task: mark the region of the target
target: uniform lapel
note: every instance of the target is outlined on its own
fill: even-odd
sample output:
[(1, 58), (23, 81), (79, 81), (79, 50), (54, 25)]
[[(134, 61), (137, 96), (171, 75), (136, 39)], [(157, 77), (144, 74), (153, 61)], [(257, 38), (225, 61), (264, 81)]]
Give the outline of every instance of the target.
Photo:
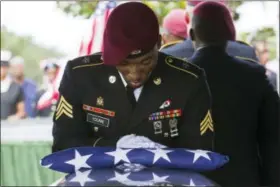
[[(170, 95), (170, 91), (168, 85), (169, 85), (168, 80), (169, 80), (167, 76), (163, 76), (164, 72), (164, 70), (163, 65), (159, 64), (157, 66), (152, 73), (149, 79), (144, 86), (144, 87), (137, 103), (136, 107), (130, 120), (130, 123), (132, 127), (133, 127), (139, 124), (142, 120), (147, 119), (150, 114), (154, 112), (159, 110), (159, 108), (163, 102), (167, 100)], [(161, 82), (161, 83), (157, 85), (154, 80), (159, 80), (160, 78)]]
[[(117, 119), (123, 124), (121, 125), (125, 125), (128, 123), (127, 121), (132, 114), (131, 106), (128, 100), (126, 95), (126, 91), (121, 78), (116, 68), (112, 68), (111, 70), (106, 73), (108, 75), (104, 83), (103, 81), (103, 85), (107, 85), (105, 87), (106, 96), (110, 98), (110, 102), (108, 102), (110, 108), (114, 109), (115, 110)], [(116, 79), (115, 82), (110, 82), (110, 78), (114, 77)]]

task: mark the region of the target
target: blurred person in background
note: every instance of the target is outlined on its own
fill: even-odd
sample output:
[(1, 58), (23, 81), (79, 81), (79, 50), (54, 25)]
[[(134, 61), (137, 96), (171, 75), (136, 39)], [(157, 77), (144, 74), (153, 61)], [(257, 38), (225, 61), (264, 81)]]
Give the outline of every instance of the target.
[(163, 30), (162, 35), (162, 44), (163, 44), (160, 49), (160, 50), (171, 46), (184, 41), (187, 37), (187, 26), (186, 21), (185, 10), (183, 9), (174, 9), (170, 11), (169, 14), (164, 17), (162, 27)]
[(25, 117), (24, 95), (24, 94), (22, 89), (20, 85), (13, 81), (13, 80), (8, 74), (9, 70), (10, 60), (12, 55), (10, 51), (1, 51), (1, 120), (6, 120), (4, 119), (13, 120), (21, 119)]
[(194, 43), (196, 50), (190, 61), (205, 70), (213, 101), (212, 106), (212, 111), (215, 128), (215, 151), (229, 156), (229, 163), (223, 167), (207, 174), (210, 178), (222, 186), (277, 186), (279, 183), (279, 171), (278, 165), (280, 157), (278, 140), (279, 136), (279, 96), (267, 79), (265, 72), (265, 68), (259, 64), (250, 62), (228, 55), (226, 51), (226, 47), (228, 40), (231, 36), (229, 29), (233, 27), (233, 21), (226, 6), (220, 3), (208, 1), (200, 4), (194, 9), (190, 36)]
[(252, 43), (254, 43), (254, 48), (255, 46), (256, 53), (259, 59), (260, 64), (262, 64), (266, 69), (266, 75), (268, 76), (271, 83), (274, 87), (276, 90), (277, 88), (277, 76), (276, 72), (266, 67), (269, 63), (269, 50), (266, 41), (256, 41)]
[[(229, 41), (227, 45), (227, 50), (228, 54), (252, 61), (258, 61), (254, 48), (243, 42), (237, 41), (236, 38), (236, 32), (234, 26), (231, 26), (230, 31), (229, 29), (230, 34)], [(168, 48), (161, 50), (163, 52), (167, 54), (172, 55), (179, 58), (188, 59), (192, 56), (195, 51), (195, 50), (192, 43), (190, 38), (187, 38), (186, 40), (178, 44), (172, 46)], [(191, 0), (187, 0), (187, 4), (185, 16), (186, 24), (190, 25), (191, 24), (191, 20), (195, 6), (204, 1), (199, 0), (195, 1)], [(226, 1), (222, 0), (217, 0), (215, 1), (220, 2), (226, 5)]]
[(54, 111), (56, 103), (59, 97), (58, 87), (56, 83), (60, 67), (59, 66), (57, 62), (57, 59), (47, 59), (41, 62), (41, 66), (44, 72), (44, 88), (38, 91), (37, 96), (37, 107), (36, 105), (37, 112), (37, 116), (43, 117), (47, 117), (51, 116)]
[(36, 101), (36, 97), (37, 87), (35, 82), (29, 79), (25, 78), (24, 73), (24, 60), (22, 57), (16, 56), (12, 58), (10, 64), (10, 71), (13, 79), (17, 84), (21, 85), (22, 89), (24, 93), (24, 98), (25, 110), (27, 117), (35, 117), (36, 114), (35, 109)]

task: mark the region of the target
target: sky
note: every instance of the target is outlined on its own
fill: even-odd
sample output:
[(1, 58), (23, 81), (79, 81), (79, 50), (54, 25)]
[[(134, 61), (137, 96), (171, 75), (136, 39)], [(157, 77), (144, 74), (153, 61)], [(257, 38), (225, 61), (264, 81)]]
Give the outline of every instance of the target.
[[(80, 43), (83, 35), (88, 32), (90, 25), (90, 20), (86, 20), (79, 18), (73, 18), (68, 16), (56, 7), (56, 2), (54, 1), (5, 1), (1, 1), (1, 25), (5, 25), (10, 30), (20, 35), (29, 35), (33, 36), (35, 42), (41, 45), (49, 47), (53, 47), (59, 50), (69, 56), (77, 56)], [(236, 23), (237, 31), (252, 31), (266, 25), (274, 25), (278, 22), (279, 25), (279, 7), (278, 2), (274, 1), (275, 2), (266, 2), (266, 11), (264, 11), (261, 2), (247, 2), (242, 5), (239, 10), (241, 14), (241, 19)]]

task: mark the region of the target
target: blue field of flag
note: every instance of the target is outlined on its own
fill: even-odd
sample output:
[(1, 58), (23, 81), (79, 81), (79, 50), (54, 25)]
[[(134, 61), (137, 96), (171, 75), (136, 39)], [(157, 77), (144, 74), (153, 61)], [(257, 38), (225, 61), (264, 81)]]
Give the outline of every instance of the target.
[(228, 157), (221, 154), (209, 151), (199, 150), (191, 150), (180, 148), (146, 149), (142, 148), (130, 149), (123, 149), (112, 147), (78, 147), (61, 151), (48, 155), (41, 160), (41, 165), (50, 169), (57, 171), (71, 174), (80, 169), (87, 169), (114, 168), (125, 163), (139, 164), (148, 167), (152, 167), (170, 169), (188, 169), (194, 171), (201, 171), (214, 170), (222, 166), (228, 162)]
[(113, 169), (97, 169), (93, 170), (89, 169), (85, 169), (81, 171), (76, 171), (75, 173), (69, 174), (56, 186), (172, 186), (217, 186), (217, 184), (198, 173), (190, 171), (184, 170), (164, 169), (154, 168), (141, 168), (143, 169), (126, 172), (120, 169), (119, 170)]

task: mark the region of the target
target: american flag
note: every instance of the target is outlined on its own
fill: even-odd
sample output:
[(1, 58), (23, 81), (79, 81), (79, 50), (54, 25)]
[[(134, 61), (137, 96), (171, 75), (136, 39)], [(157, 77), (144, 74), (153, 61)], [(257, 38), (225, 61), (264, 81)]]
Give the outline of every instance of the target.
[(117, 6), (117, 2), (114, 0), (110, 0), (112, 1), (100, 1), (97, 5), (96, 9), (94, 13), (90, 19), (91, 21), (91, 28), (88, 32), (84, 37), (82, 41), (80, 46), (79, 53), (80, 56), (89, 55), (97, 52), (101, 52), (103, 48), (103, 35), (106, 24), (110, 14), (113, 9)]
[(190, 169), (194, 171), (201, 171), (214, 170), (222, 166), (228, 162), (228, 157), (214, 152), (202, 150), (192, 150), (180, 148), (159, 148), (155, 149), (139, 148), (134, 149), (109, 147), (77, 147), (56, 152), (46, 156), (41, 161), (41, 165), (50, 169), (61, 172), (68, 173), (73, 173), (80, 169), (91, 169), (110, 168), (114, 168), (126, 163), (129, 164), (139, 164), (145, 167), (153, 167), (169, 169)]
[(69, 174), (61, 180), (55, 186), (217, 186), (217, 184), (200, 174), (195, 172), (184, 170), (165, 169), (157, 168), (143, 168), (139, 170), (133, 170), (125, 172), (120, 169), (99, 169), (97, 170), (85, 169), (74, 172), (76, 173)]

